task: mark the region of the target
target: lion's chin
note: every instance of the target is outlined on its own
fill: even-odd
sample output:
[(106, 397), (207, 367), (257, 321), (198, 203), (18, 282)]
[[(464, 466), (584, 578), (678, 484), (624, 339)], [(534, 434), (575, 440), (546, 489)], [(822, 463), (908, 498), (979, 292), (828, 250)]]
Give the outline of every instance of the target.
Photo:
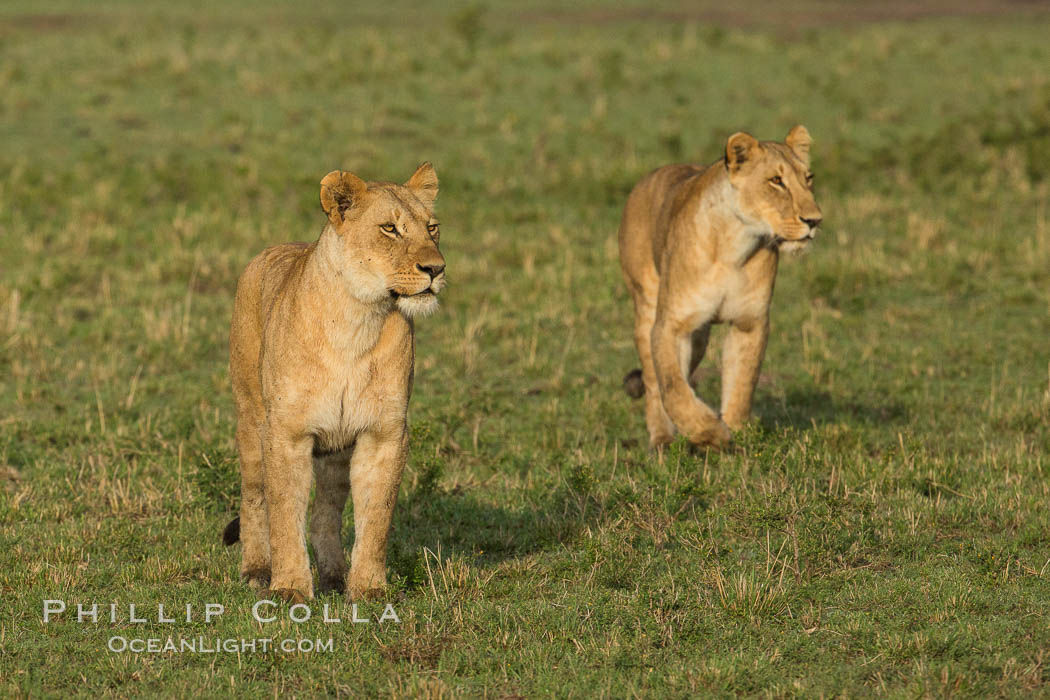
[(419, 316), (426, 316), (434, 312), (439, 307), (439, 302), (435, 293), (428, 291), (409, 296), (397, 296), (396, 305), (399, 311), (407, 317), (411, 318)]
[(779, 239), (777, 246), (780, 252), (791, 254), (797, 254), (808, 250), (810, 244), (813, 240), (814, 236), (811, 234), (799, 239)]

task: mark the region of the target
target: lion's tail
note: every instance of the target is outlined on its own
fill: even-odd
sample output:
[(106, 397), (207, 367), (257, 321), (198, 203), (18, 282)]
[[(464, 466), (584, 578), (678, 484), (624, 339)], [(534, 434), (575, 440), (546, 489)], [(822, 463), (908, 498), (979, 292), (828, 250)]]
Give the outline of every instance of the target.
[(240, 540), (240, 520), (239, 516), (233, 519), (226, 527), (223, 532), (222, 539), (225, 546), (230, 546), (236, 543)]
[(641, 369), (634, 369), (625, 376), (623, 382), (623, 387), (628, 396), (634, 399), (642, 398), (645, 392), (645, 387)]

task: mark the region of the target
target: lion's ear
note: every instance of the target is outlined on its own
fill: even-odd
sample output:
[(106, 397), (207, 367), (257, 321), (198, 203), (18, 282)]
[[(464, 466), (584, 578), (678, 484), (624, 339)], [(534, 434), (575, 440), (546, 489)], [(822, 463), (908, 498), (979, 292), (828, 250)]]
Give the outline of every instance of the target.
[(759, 147), (758, 141), (751, 135), (745, 132), (736, 132), (728, 138), (726, 146), (726, 167), (731, 172), (736, 172), (749, 160), (755, 155), (755, 152)]
[(342, 224), (346, 213), (349, 209), (359, 204), (362, 196), (367, 190), (367, 184), (361, 179), (352, 173), (344, 171), (332, 171), (321, 180), (320, 199), (322, 207), (333, 225), (338, 226)]
[(435, 171), (431, 163), (428, 161), (420, 165), (414, 174), (406, 181), (405, 186), (410, 189), (425, 203), (429, 206), (432, 206), (438, 194), (438, 179)]
[(785, 142), (806, 165), (808, 167), (810, 163), (810, 154), (811, 138), (807, 129), (802, 125), (798, 125), (790, 130), (786, 137)]

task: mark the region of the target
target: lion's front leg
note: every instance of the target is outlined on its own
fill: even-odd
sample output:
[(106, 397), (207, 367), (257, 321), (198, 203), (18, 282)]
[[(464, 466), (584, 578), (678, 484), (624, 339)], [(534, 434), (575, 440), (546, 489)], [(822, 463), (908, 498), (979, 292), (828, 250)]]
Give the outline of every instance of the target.
[(306, 546), (306, 518), (312, 475), (312, 438), (306, 435), (294, 436), (270, 426), (264, 438), (264, 481), (269, 523), (271, 563), (272, 567), (271, 590), (288, 601), (313, 597), (313, 583)]
[(408, 439), (406, 426), (402, 423), (398, 429), (363, 434), (359, 437), (351, 460), (350, 479), (354, 510), (354, 524), (355, 538), (351, 556), (351, 566), (347, 584), (347, 593), (354, 599), (382, 590), (386, 584), (386, 563), (387, 543), (407, 455)]
[(692, 353), (692, 328), (660, 318), (653, 329), (652, 343), (654, 363), (664, 406), (668, 414), (678, 429), (694, 444), (721, 447), (728, 443), (730, 436), (728, 428), (711, 408), (696, 396), (687, 380), (687, 369)]
[(239, 534), (242, 545), (241, 577), (255, 590), (266, 589), (270, 586), (271, 570), (269, 522), (265, 497), (262, 441), (257, 424), (249, 414), (238, 416), (236, 439), (241, 469), (241, 500)]
[(723, 353), (722, 384), (722, 415), (726, 424), (734, 431), (741, 429), (750, 417), (752, 398), (757, 382), (768, 338), (769, 326), (768, 316), (749, 323), (734, 323), (730, 328), (724, 344)]

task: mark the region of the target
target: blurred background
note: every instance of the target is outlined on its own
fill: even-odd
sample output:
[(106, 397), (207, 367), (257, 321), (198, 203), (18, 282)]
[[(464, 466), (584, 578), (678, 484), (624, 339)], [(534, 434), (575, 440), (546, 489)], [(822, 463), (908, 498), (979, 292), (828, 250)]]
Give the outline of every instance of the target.
[[(340, 660), (289, 662), (291, 690), (328, 693), (370, 670), (363, 688), (512, 694), (586, 688), (615, 665), (614, 693), (734, 691), (826, 693), (966, 687), (980, 693), (1042, 687), (1046, 624), (1016, 624), (1018, 614), (1041, 615), (1048, 528), (1045, 471), (1050, 442), (1050, 235), (1046, 207), (1050, 165), (1050, 8), (1041, 1), (571, 3), (525, 2), (47, 2), (7, 0), (0, 6), (0, 527), (0, 618), (14, 621), (0, 647), (19, 661), (4, 683), (25, 693), (82, 682), (49, 660), (84, 651), (83, 632), (52, 627), (46, 644), (35, 638), (38, 601), (58, 589), (105, 597), (116, 579), (142, 600), (249, 596), (236, 579), (236, 552), (219, 548), (218, 533), (237, 506), (238, 482), (226, 353), (232, 297), (240, 270), (265, 246), (320, 234), (319, 179), (336, 167), (372, 179), (404, 181), (426, 159), (442, 180), (438, 207), (450, 283), (441, 313), (418, 322), (412, 452), (391, 544), (391, 579), (411, 610), (437, 605), (378, 642), (350, 631)], [(754, 425), (734, 456), (694, 456), (679, 447), (664, 466), (647, 455), (641, 406), (622, 395), (620, 379), (637, 364), (615, 243), (620, 210), (635, 181), (670, 161), (714, 162), (734, 130), (778, 141), (798, 122), (808, 126), (824, 227), (808, 254), (782, 262)], [(154, 691), (196, 692), (230, 670), (245, 693), (273, 674), (260, 663), (243, 676), (226, 665), (190, 679), (177, 671), (197, 662), (106, 661), (103, 636), (86, 655), (99, 688), (143, 678)], [(718, 394), (718, 337), (699, 392), (713, 402)], [(961, 613), (948, 631), (916, 612), (933, 604)], [(852, 630), (849, 644), (804, 631), (823, 626)], [(507, 601), (538, 601), (536, 610), (506, 618)], [(605, 607), (606, 617), (564, 618), (590, 606)], [(451, 573), (435, 586), (435, 565)]]

